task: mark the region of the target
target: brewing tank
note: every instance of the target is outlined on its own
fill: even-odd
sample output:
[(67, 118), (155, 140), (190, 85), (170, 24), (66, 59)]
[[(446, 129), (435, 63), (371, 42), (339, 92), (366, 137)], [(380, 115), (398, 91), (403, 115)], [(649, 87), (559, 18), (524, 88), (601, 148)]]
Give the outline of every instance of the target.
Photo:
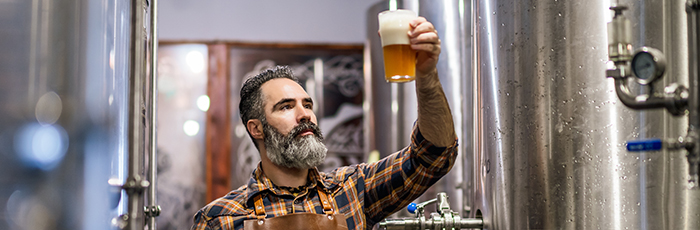
[(130, 28), (129, 1), (107, 0), (103, 1), (71, 0), (0, 0), (0, 66), (0, 229), (18, 230), (23, 229), (113, 229), (118, 215), (124, 213), (124, 203), (118, 185), (124, 182), (127, 144), (128, 106), (129, 93), (128, 58), (130, 54), (128, 34)]
[[(664, 86), (676, 81), (687, 86), (688, 61), (685, 1), (600, 1), (568, 1), (562, 0), (538, 1), (474, 0), (473, 25), (473, 89), (463, 91), (464, 96), (474, 91), (475, 99), (473, 125), (475, 135), (466, 139), (475, 145), (473, 157), (464, 161), (474, 163), (473, 175), (465, 179), (474, 182), (474, 191), (465, 191), (465, 200), (472, 205), (470, 217), (483, 217), (487, 229), (700, 229), (698, 190), (687, 189), (688, 173), (684, 150), (632, 153), (625, 149), (625, 141), (648, 138), (677, 138), (684, 135), (687, 128), (687, 117), (674, 117), (662, 109), (639, 111), (626, 108), (616, 96), (613, 80), (605, 77), (606, 64), (608, 60), (606, 23), (612, 20), (611, 5), (625, 5), (630, 8), (624, 14), (630, 19), (634, 47), (649, 46), (663, 51), (668, 61), (665, 76), (653, 90), (660, 93)], [(635, 92), (642, 90), (631, 86)]]

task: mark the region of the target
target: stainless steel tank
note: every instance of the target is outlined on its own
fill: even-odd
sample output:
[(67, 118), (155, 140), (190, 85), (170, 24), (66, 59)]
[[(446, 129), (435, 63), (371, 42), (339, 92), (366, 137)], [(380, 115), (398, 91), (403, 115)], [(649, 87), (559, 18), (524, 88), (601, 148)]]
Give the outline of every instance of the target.
[(462, 208), (463, 179), (462, 160), (465, 152), (472, 153), (471, 144), (464, 141), (464, 130), (472, 131), (471, 122), (462, 122), (466, 120), (471, 120), (472, 99), (471, 94), (464, 94), (465, 89), (470, 89), (472, 81), (467, 78), (470, 72), (469, 29), (468, 23), (470, 13), (462, 0), (423, 1), (413, 0), (394, 0), (380, 2), (372, 6), (367, 12), (367, 38), (365, 46), (365, 134), (366, 152), (377, 151), (382, 158), (401, 149), (409, 144), (412, 127), (417, 118), (417, 102), (415, 88), (415, 82), (403, 83), (387, 83), (384, 78), (384, 72), (381, 42), (377, 34), (378, 28), (377, 16), (379, 12), (391, 9), (410, 9), (424, 17), (434, 25), (441, 39), (441, 52), (437, 66), (439, 77), (452, 111), (455, 129), (459, 139), (459, 148), (460, 158), (451, 171), (425, 194), (421, 200), (433, 199), (438, 192), (446, 192), (452, 204), (453, 210), (461, 212)]
[(113, 0), (98, 1), (52, 0), (0, 0), (0, 59), (0, 229), (16, 230), (25, 229), (111, 229), (111, 219), (124, 211), (120, 203), (120, 189), (109, 185), (123, 183), (125, 172), (128, 105), (128, 60), (129, 2)]
[(663, 110), (635, 111), (627, 108), (619, 102), (614, 90), (612, 79), (606, 79), (607, 45), (606, 23), (612, 19), (611, 4), (626, 5), (631, 8), (624, 13), (631, 21), (635, 47), (650, 46), (662, 50), (668, 59), (667, 73), (660, 86), (675, 82), (687, 83), (688, 62), (686, 32), (685, 1), (568, 1), (562, 0), (534, 1), (474, 0), (473, 28), (474, 38), (474, 92), (476, 96), (474, 125), (475, 135), (467, 138), (475, 147), (474, 157), (464, 162), (475, 162), (473, 176), (466, 179), (475, 182), (473, 194), (465, 193), (465, 198), (471, 206), (471, 217), (482, 216), (487, 229), (700, 229), (699, 191), (687, 189), (687, 164), (684, 151), (669, 151), (634, 153), (626, 152), (625, 141), (646, 138), (676, 138), (684, 135), (687, 128), (687, 117), (673, 117)]

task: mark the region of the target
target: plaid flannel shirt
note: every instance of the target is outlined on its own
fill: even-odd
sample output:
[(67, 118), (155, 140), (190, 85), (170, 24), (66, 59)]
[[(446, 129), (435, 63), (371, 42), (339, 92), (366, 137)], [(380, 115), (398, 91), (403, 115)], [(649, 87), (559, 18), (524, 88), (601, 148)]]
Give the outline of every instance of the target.
[(192, 230), (234, 229), (238, 230), (243, 229), (244, 220), (256, 218), (253, 204), (255, 195), (261, 194), (268, 218), (294, 213), (309, 212), (324, 214), (316, 189), (323, 189), (332, 199), (335, 210), (345, 216), (348, 229), (370, 229), (377, 223), (404, 207), (417, 198), (449, 171), (453, 165), (457, 155), (457, 140), (449, 147), (436, 147), (422, 136), (415, 126), (409, 146), (377, 162), (369, 164), (364, 163), (356, 165), (341, 167), (329, 173), (319, 172), (315, 168), (310, 170), (308, 186), (295, 196), (287, 190), (277, 187), (262, 172), (260, 165), (253, 171), (252, 176), (247, 184), (212, 202), (196, 213)]

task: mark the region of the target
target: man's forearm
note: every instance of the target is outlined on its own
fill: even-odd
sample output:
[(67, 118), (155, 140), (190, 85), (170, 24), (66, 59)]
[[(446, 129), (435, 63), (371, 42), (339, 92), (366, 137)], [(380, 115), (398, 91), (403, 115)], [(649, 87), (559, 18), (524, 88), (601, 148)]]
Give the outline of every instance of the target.
[(437, 74), (436, 69), (423, 76), (416, 77), (416, 89), (418, 104), (418, 127), (424, 138), (437, 146), (444, 147), (453, 144), (456, 138), (451, 111)]

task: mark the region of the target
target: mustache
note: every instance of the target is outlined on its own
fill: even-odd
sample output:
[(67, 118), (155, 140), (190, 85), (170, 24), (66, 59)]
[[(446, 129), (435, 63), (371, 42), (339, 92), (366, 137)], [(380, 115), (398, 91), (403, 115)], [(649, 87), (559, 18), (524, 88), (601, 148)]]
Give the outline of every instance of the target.
[(323, 136), (320, 129), (317, 125), (312, 122), (308, 121), (304, 121), (292, 129), (287, 136), (291, 138), (293, 138), (299, 135), (304, 132), (309, 131), (309, 130), (313, 132), (313, 134), (322, 140), (323, 140)]

